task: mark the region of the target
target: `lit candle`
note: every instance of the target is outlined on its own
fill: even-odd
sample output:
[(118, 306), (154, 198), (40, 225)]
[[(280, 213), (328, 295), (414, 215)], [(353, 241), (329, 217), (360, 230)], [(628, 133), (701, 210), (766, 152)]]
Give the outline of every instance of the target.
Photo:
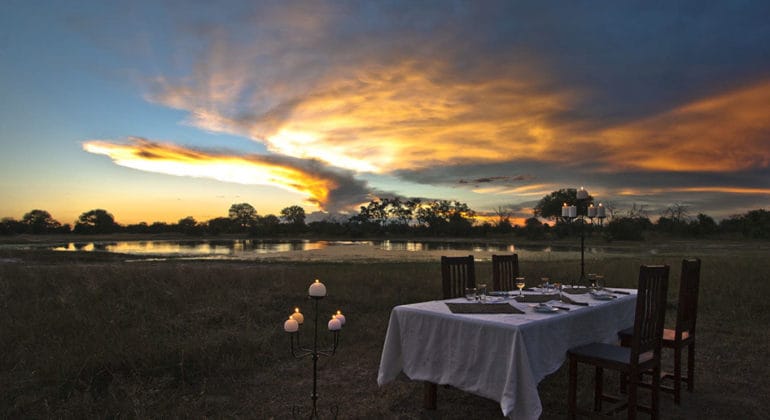
[(577, 191), (576, 195), (577, 199), (586, 199), (588, 196), (588, 192), (581, 186), (579, 190)]
[(328, 323), (328, 329), (331, 331), (337, 331), (341, 329), (342, 325), (339, 319), (333, 317)]
[(344, 325), (346, 323), (346, 319), (344, 315), (342, 314), (340, 310), (337, 310), (336, 314), (332, 317), (339, 320), (341, 324), (342, 325)]
[(597, 214), (598, 217), (602, 218), (606, 217), (606, 214), (605, 207), (603, 207), (602, 203), (599, 203), (598, 207)]
[(576, 206), (572, 205), (574, 206), (569, 206), (569, 217), (574, 218), (577, 216), (576, 211)]
[(596, 217), (597, 215), (597, 208), (592, 205), (594, 204), (591, 204), (588, 209), (587, 211), (588, 213), (588, 217), (591, 218)]
[(326, 288), (324, 284), (322, 283), (317, 279), (311, 285), (308, 292), (310, 296), (318, 297), (322, 297), (326, 296)]
[(567, 217), (569, 216), (569, 212), (568, 207), (566, 202), (565, 202), (561, 210), (561, 216), (563, 217)]
[(289, 333), (292, 333), (297, 331), (299, 326), (298, 322), (294, 319), (292, 317), (288, 317), (290, 318), (284, 323), (284, 330)]
[(298, 324), (303, 324), (304, 320), (304, 315), (300, 312), (298, 306), (296, 309), (295, 307), (295, 311), (291, 316), (291, 318), (295, 320)]

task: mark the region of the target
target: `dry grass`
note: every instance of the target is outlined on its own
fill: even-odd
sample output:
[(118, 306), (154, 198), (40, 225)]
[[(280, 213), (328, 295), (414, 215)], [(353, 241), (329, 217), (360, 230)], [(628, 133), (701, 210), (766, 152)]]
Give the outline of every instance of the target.
[[(379, 359), (391, 308), (396, 305), (438, 298), (441, 293), (438, 262), (301, 263), (291, 262), (161, 262), (123, 263), (119, 257), (92, 254), (2, 251), (0, 267), (0, 418), (180, 418), (290, 418), (293, 404), (309, 407), (312, 384), (311, 359), (293, 360), (281, 324), (295, 305), (310, 315), (309, 302), (302, 299), (310, 282), (316, 276), (326, 283), (331, 295), (320, 303), (324, 315), (342, 307), (350, 321), (344, 328), (339, 354), (319, 360), (320, 409), (339, 404), (340, 418), (433, 419), (502, 418), (498, 403), (449, 388), (439, 388), (439, 410), (432, 412), (421, 409), (422, 384), (404, 379), (378, 388), (376, 380)], [(695, 394), (685, 394), (682, 406), (675, 407), (668, 396), (663, 396), (664, 418), (770, 418), (770, 369), (767, 352), (770, 300), (770, 260), (758, 253), (742, 252), (723, 256), (708, 256), (703, 263)], [(614, 287), (633, 287), (639, 263), (668, 263), (672, 265), (671, 297), (675, 298), (681, 255), (671, 254), (641, 260), (635, 257), (591, 261), (591, 270), (603, 272)], [(546, 378), (539, 386), (546, 419), (565, 417), (566, 376), (563, 369)], [(532, 279), (545, 275), (564, 280), (575, 272), (575, 261), (522, 261), (522, 272)], [(477, 269), (480, 278), (489, 278), (490, 265), (482, 262)], [(580, 372), (588, 389), (590, 372)], [(586, 392), (581, 397), (586, 405), (591, 398)]]

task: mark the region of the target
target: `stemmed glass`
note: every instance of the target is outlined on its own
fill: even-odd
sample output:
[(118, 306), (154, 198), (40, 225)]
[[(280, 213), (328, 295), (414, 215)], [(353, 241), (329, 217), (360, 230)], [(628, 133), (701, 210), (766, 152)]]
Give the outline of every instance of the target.
[(519, 296), (523, 296), (522, 290), (525, 286), (525, 277), (516, 277), (515, 279), (516, 283), (515, 284), (516, 286), (519, 290)]

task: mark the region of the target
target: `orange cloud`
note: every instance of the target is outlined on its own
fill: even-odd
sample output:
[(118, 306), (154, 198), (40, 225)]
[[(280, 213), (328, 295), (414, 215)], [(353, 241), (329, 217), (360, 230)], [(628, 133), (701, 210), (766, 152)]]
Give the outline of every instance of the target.
[(767, 117), (770, 112), (770, 81), (764, 81), (753, 85), (693, 102), (666, 113), (600, 132), (602, 141), (598, 144), (608, 156), (606, 163), (608, 170), (631, 168), (646, 170), (685, 171), (737, 171), (770, 166), (770, 121)]
[[(331, 172), (321, 170), (312, 162), (303, 162), (257, 155), (243, 156), (209, 152), (149, 141), (133, 137), (129, 143), (123, 144), (95, 140), (84, 142), (83, 147), (87, 152), (109, 156), (118, 165), (145, 171), (172, 175), (214, 179), (225, 182), (252, 185), (265, 185), (278, 187), (305, 195), (309, 203), (324, 208), (336, 208), (354, 206), (366, 201), (367, 193), (361, 182), (356, 182)], [(339, 202), (341, 190), (359, 187), (355, 194), (349, 194), (349, 203), (331, 202), (333, 198)]]

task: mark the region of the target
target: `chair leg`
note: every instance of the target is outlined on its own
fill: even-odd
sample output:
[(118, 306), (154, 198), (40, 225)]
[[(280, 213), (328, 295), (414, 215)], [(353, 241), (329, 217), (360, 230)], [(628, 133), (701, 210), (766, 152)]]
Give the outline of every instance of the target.
[(636, 419), (637, 409), (637, 400), (638, 396), (637, 392), (638, 388), (639, 375), (635, 372), (630, 372), (628, 376), (629, 378), (627, 390), (628, 397), (627, 404), (627, 418), (630, 420)]
[(437, 384), (430, 382), (425, 381), (424, 384), (424, 408), (430, 410), (435, 410), (437, 407)]
[(682, 379), (681, 370), (681, 362), (682, 350), (681, 346), (676, 345), (674, 349), (674, 367), (673, 378), (674, 382), (673, 386), (674, 390), (674, 401), (676, 405), (680, 405), (681, 383)]
[(688, 346), (688, 367), (687, 365), (688, 376), (687, 383), (688, 387), (688, 391), (691, 392), (694, 390), (694, 362), (695, 344), (693, 340)]
[(652, 384), (651, 395), (651, 418), (654, 420), (659, 418), (659, 405), (660, 387), (661, 377), (660, 379), (661, 367), (658, 363), (653, 370)]
[(594, 403), (594, 411), (600, 412), (602, 408), (603, 386), (603, 369), (597, 366), (595, 369), (595, 380)]
[(573, 357), (569, 357), (569, 377), (568, 400), (568, 418), (572, 419), (576, 419), (577, 403), (576, 391), (577, 385), (577, 361)]
[(620, 394), (626, 394), (628, 381), (627, 374), (623, 372), (619, 372), (619, 390)]

